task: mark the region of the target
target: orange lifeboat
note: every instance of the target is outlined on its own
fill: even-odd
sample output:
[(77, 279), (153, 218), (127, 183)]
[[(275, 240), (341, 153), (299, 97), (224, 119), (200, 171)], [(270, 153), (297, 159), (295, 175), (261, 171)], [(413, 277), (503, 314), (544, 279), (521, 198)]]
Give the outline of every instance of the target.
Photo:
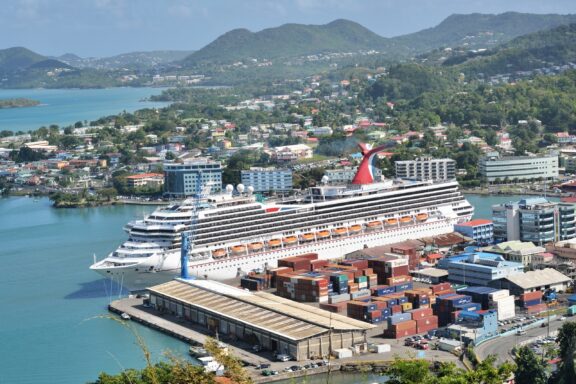
[(399, 221), (395, 218), (389, 218), (391, 219), (387, 219), (386, 222), (389, 225), (396, 225), (398, 222)]
[(272, 239), (268, 241), (268, 246), (272, 248), (273, 248), (281, 246), (281, 240), (279, 239)]
[(382, 222), (378, 221), (372, 221), (366, 224), (367, 229), (374, 230), (374, 229), (378, 229), (382, 227)]
[(357, 224), (349, 227), (348, 230), (351, 233), (356, 233), (361, 231), (362, 230), (362, 226)]
[(403, 216), (400, 220), (401, 223), (403, 224), (410, 223), (412, 221), (412, 217), (410, 216)]
[(424, 213), (421, 213), (416, 215), (416, 219), (419, 221), (424, 221), (428, 219), (428, 214)]
[(302, 236), (302, 240), (307, 241), (311, 241), (315, 238), (313, 233), (305, 233), (300, 236)]
[(222, 258), (226, 256), (226, 250), (222, 248), (218, 249), (216, 249), (212, 251), (212, 254), (213, 258), (217, 259)]
[(298, 240), (296, 236), (290, 236), (283, 238), (283, 241), (285, 245), (292, 245), (298, 242), (296, 241)]
[(261, 242), (253, 242), (248, 245), (248, 247), (250, 251), (258, 251), (262, 249), (263, 247), (263, 243)]
[(347, 233), (347, 229), (344, 227), (339, 227), (333, 230), (335, 234), (340, 236), (342, 235), (346, 235)]
[(236, 254), (245, 253), (246, 249), (247, 248), (243, 245), (236, 245), (231, 248), (233, 253)]
[(317, 232), (317, 238), (326, 238), (330, 236), (330, 232), (326, 230), (322, 230), (322, 231)]

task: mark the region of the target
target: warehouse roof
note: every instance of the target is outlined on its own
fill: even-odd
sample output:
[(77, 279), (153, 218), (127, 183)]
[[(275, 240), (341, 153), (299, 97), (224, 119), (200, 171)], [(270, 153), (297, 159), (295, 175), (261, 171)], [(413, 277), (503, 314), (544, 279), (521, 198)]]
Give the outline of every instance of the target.
[(510, 253), (515, 253), (525, 255), (545, 252), (545, 248), (538, 246), (531, 242), (523, 242), (519, 240), (514, 240), (497, 244), (491, 247), (484, 248), (487, 252)]
[(568, 282), (572, 280), (563, 274), (551, 268), (546, 268), (546, 269), (527, 272), (525, 273), (517, 274), (505, 277), (505, 279), (518, 286), (524, 289), (529, 289), (544, 286)]
[(446, 276), (448, 276), (448, 271), (442, 269), (434, 268), (426, 268), (424, 269), (418, 270), (416, 273), (417, 275), (434, 277), (438, 278)]
[(358, 331), (372, 329), (373, 325), (306, 305), (265, 293), (252, 293), (214, 281), (200, 280), (186, 281), (178, 279), (149, 288), (150, 292), (156, 293), (196, 307), (200, 307), (207, 311), (281, 336), (293, 340), (299, 340), (329, 332), (330, 328), (343, 331)]

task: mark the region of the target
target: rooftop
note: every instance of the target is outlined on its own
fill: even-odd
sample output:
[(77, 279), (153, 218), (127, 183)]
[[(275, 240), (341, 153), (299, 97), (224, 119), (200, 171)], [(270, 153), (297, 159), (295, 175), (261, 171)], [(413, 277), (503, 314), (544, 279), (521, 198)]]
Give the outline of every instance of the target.
[(456, 225), (461, 227), (463, 226), (472, 227), (482, 225), (486, 225), (494, 223), (490, 220), (484, 219), (474, 219), (476, 220), (471, 220), (471, 221)]
[(442, 269), (434, 268), (425, 268), (427, 269), (422, 269), (417, 271), (417, 274), (421, 276), (426, 276), (438, 278), (448, 276), (448, 271)]
[(328, 332), (330, 329), (344, 331), (359, 331), (371, 329), (376, 326), (296, 302), (263, 292), (253, 293), (214, 281), (202, 280), (185, 281), (177, 279), (166, 283), (149, 288), (149, 291), (198, 307), (217, 314), (281, 336), (293, 340), (300, 340)]
[(553, 284), (565, 283), (571, 281), (570, 278), (552, 268), (546, 268), (546, 269), (527, 272), (506, 277), (505, 279), (518, 286), (524, 289), (530, 289)]

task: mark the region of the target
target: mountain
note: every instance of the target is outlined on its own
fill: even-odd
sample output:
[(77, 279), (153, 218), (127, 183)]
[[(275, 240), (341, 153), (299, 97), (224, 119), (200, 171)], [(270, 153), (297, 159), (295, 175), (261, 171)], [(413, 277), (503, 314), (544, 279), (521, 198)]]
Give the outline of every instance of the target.
[(7, 73), (24, 69), (30, 67), (30, 66), (48, 59), (48, 58), (22, 47), (7, 48), (9, 49), (0, 50), (0, 73)]
[(340, 19), (324, 25), (285, 24), (279, 27), (266, 29), (255, 33), (245, 29), (235, 29), (224, 34), (203, 48), (184, 59), (182, 63), (189, 66), (201, 63), (225, 63), (249, 58), (258, 60), (285, 57), (293, 57), (332, 52), (355, 52), (361, 50), (387, 50), (393, 45), (387, 40), (355, 22)]
[(538, 14), (530, 14), (511, 12), (500, 14), (481, 14), (477, 13), (465, 15), (455, 14), (448, 17), (437, 26), (414, 33), (392, 38), (395, 43), (406, 47), (413, 54), (421, 53), (441, 47), (465, 46), (469, 49), (480, 48), (487, 48), (507, 42), (519, 36), (568, 24), (576, 23), (576, 15)]
[(89, 68), (113, 70), (122, 69), (147, 69), (156, 68), (177, 61), (181, 60), (194, 52), (190, 50), (162, 50), (160, 51), (130, 52), (110, 57), (100, 58), (82, 58), (73, 54), (66, 54), (57, 58), (62, 61), (77, 68)]
[(519, 37), (499, 47), (479, 53), (470, 52), (447, 59), (443, 64), (446, 66), (457, 65), (460, 70), (467, 74), (482, 74), (486, 76), (509, 73), (533, 71), (547, 73), (551, 67), (569, 65), (575, 68), (576, 58), (576, 23), (575, 23)]

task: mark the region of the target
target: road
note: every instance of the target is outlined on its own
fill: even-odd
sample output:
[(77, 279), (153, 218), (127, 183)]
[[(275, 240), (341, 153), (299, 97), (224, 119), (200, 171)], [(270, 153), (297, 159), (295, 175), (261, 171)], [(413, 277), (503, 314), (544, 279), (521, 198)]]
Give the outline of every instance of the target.
[(526, 330), (526, 334), (522, 335), (512, 335), (504, 337), (500, 337), (486, 342), (475, 348), (476, 353), (479, 358), (483, 359), (490, 355), (496, 355), (498, 364), (512, 359), (511, 351), (517, 344), (528, 341), (542, 336), (546, 337), (548, 332), (552, 333), (558, 330), (565, 321), (551, 320), (549, 330), (548, 327), (539, 327)]

